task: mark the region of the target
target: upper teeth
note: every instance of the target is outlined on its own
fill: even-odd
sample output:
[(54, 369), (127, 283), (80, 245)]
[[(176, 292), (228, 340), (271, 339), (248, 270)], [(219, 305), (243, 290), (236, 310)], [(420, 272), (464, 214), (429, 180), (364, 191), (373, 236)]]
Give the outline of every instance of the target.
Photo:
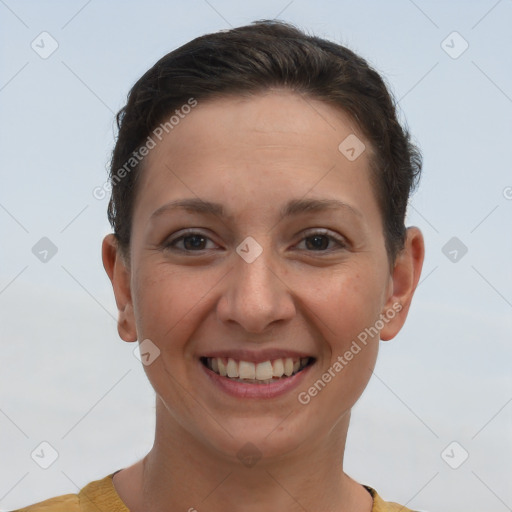
[(279, 378), (284, 375), (288, 377), (297, 372), (308, 364), (309, 358), (283, 358), (256, 363), (242, 360), (238, 361), (231, 358), (206, 358), (206, 366), (222, 376), (234, 378), (263, 381), (272, 380), (272, 378)]

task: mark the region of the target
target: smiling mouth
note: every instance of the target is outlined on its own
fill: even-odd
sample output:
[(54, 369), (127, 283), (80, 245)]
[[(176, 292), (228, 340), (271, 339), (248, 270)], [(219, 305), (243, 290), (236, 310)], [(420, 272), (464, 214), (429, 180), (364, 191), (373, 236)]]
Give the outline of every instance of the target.
[(275, 359), (257, 363), (229, 358), (213, 357), (201, 357), (200, 360), (204, 366), (216, 374), (234, 381), (257, 384), (269, 384), (276, 381), (286, 379), (295, 375), (314, 363), (316, 359), (312, 357), (294, 358), (288, 357)]

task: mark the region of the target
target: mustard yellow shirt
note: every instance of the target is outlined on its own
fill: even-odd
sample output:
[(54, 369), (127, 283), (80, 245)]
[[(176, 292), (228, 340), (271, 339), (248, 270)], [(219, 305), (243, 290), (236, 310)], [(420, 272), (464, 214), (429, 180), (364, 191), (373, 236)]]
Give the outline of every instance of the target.
[[(129, 512), (129, 510), (118, 495), (113, 484), (112, 476), (116, 473), (112, 473), (104, 478), (90, 483), (80, 490), (79, 494), (69, 494), (49, 499), (12, 512), (125, 512)], [(371, 495), (373, 499), (373, 503), (372, 512), (412, 512), (412, 511), (396, 503), (383, 501), (376, 491), (370, 487), (365, 485), (365, 487)]]

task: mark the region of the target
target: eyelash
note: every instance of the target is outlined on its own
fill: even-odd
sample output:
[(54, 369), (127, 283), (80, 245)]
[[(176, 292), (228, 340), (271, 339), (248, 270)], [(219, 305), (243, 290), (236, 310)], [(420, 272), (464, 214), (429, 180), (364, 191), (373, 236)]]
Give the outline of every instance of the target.
[[(199, 232), (191, 230), (192, 231), (187, 231), (180, 236), (174, 239), (164, 243), (164, 248), (185, 253), (200, 253), (200, 254), (209, 249), (190, 250), (176, 247), (175, 244), (188, 238), (196, 237), (200, 237), (208, 241), (212, 240), (205, 235)], [(338, 248), (321, 250), (312, 250), (306, 252), (325, 253), (329, 253), (336, 250), (342, 250), (347, 248), (347, 243), (341, 238), (336, 237), (330, 234), (325, 230), (314, 230), (303, 237), (299, 243), (318, 236), (324, 237), (338, 244)]]

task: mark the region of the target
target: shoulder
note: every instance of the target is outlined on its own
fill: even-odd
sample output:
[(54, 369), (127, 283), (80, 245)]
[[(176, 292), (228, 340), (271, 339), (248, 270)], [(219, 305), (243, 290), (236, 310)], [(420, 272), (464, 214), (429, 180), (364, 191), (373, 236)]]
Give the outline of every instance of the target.
[(362, 486), (365, 487), (371, 495), (373, 499), (373, 503), (372, 512), (414, 512), (404, 506), (394, 502), (390, 502), (384, 501), (374, 489), (366, 485)]
[(69, 494), (56, 497), (13, 511), (14, 512), (80, 512), (79, 496), (75, 494)]
[(112, 479), (113, 473), (99, 480), (91, 482), (81, 489), (78, 494), (68, 494), (51, 498), (41, 502), (22, 508), (12, 511), (13, 512), (96, 512), (100, 511), (119, 512), (129, 512), (115, 490)]

